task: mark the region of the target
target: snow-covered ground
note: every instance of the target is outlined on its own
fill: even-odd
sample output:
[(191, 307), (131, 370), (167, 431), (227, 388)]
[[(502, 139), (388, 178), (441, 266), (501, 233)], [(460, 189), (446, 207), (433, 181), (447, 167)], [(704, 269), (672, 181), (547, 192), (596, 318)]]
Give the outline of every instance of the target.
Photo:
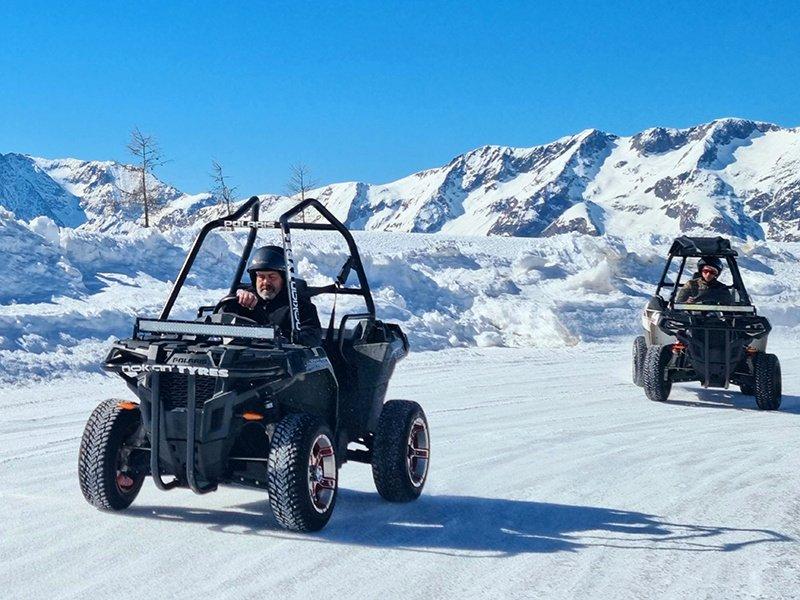
[[(263, 493), (229, 488), (201, 498), (181, 490), (161, 494), (149, 482), (133, 507), (122, 515), (101, 514), (85, 503), (78, 489), (76, 467), (79, 438), (90, 411), (104, 397), (129, 395), (121, 380), (102, 375), (98, 367), (113, 337), (128, 337), (135, 317), (158, 315), (197, 227), (107, 233), (58, 227), (46, 216), (23, 221), (0, 209), (0, 477), (0, 591), (12, 598), (265, 597), (439, 597), (656, 598), (797, 598), (800, 587), (800, 455), (794, 447), (800, 422), (800, 243), (735, 240), (745, 280), (759, 310), (776, 326), (769, 343), (784, 365), (784, 405), (776, 414), (753, 411), (754, 400), (737, 394), (677, 385), (668, 404), (652, 404), (630, 381), (629, 344), (638, 327), (640, 311), (659, 276), (670, 238), (642, 229), (621, 237), (565, 234), (539, 239), (355, 232), (381, 319), (400, 323), (409, 334), (414, 352), (395, 374), (391, 396), (418, 399), (427, 408), (435, 446), (429, 485), (420, 502), (392, 506), (379, 500), (366, 465), (347, 464), (342, 471), (342, 491), (331, 523), (318, 535), (294, 535), (277, 528)], [(199, 305), (212, 304), (226, 293), (244, 236), (211, 235), (172, 315), (190, 319)], [(311, 233), (294, 237), (299, 273), (313, 285), (328, 283), (347, 256), (341, 239)], [(332, 299), (316, 299), (324, 322)], [(338, 298), (338, 315), (347, 307), (347, 298)]]
[(342, 470), (340, 498), (328, 527), (318, 534), (302, 535), (281, 531), (271, 517), (265, 493), (232, 487), (199, 498), (184, 489), (161, 493), (148, 481), (134, 505), (122, 514), (101, 513), (85, 503), (78, 488), (76, 469), (79, 438), (90, 411), (104, 397), (130, 395), (120, 380), (96, 374), (0, 391), (0, 504), (2, 508), (0, 588), (6, 598), (309, 598), (797, 598), (800, 585), (800, 454), (796, 447), (800, 413), (800, 348), (793, 337), (772, 339), (772, 350), (781, 357), (784, 375), (784, 404), (779, 412), (754, 411), (754, 400), (732, 391), (705, 391), (693, 385), (675, 385), (669, 404), (650, 403), (631, 382), (628, 340), (555, 348), (459, 348), (413, 354), (398, 367), (389, 396), (418, 399), (427, 410), (434, 442), (428, 487), (419, 501), (402, 506), (383, 502), (373, 488), (369, 466), (349, 462)]

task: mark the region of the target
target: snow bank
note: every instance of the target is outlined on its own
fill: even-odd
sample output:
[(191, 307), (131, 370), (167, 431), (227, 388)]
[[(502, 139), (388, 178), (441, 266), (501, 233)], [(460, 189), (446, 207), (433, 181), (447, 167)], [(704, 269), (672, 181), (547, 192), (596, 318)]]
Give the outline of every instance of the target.
[[(623, 242), (614, 238), (564, 234), (542, 239), (462, 237), (430, 234), (396, 234), (377, 232), (355, 232), (380, 318), (401, 323), (416, 351), (463, 346), (558, 347), (634, 334), (638, 325), (637, 317), (663, 267), (664, 240), (643, 239)], [(133, 228), (129, 233), (106, 234), (57, 227), (51, 219), (38, 218), (26, 224), (6, 212), (0, 213), (0, 243), (6, 264), (0, 275), (0, 381), (13, 382), (22, 377), (45, 377), (68, 370), (95, 369), (107, 350), (109, 336), (128, 337), (135, 315), (156, 315), (162, 307), (192, 239), (185, 229), (167, 230)], [(794, 267), (800, 255), (800, 244), (756, 242), (740, 248), (745, 279), (761, 310), (777, 326), (796, 328), (800, 322), (800, 276)], [(228, 289), (245, 234), (222, 233), (210, 235), (172, 315), (191, 319), (199, 305), (214, 304)], [(322, 231), (296, 234), (295, 251), (300, 276), (313, 285), (326, 284), (338, 272), (347, 254), (342, 238)], [(361, 308), (358, 298), (344, 297), (337, 300), (337, 314)], [(321, 295), (316, 301), (325, 324), (333, 298)], [(277, 243), (277, 236), (269, 232), (259, 241)]]
[(53, 236), (53, 221), (45, 217), (35, 218), (33, 227), (28, 229), (23, 222), (16, 221), (13, 214), (0, 207), (0, 244), (3, 260), (0, 270), (0, 304), (24, 301), (41, 302), (49, 300), (53, 295), (64, 294), (79, 294), (85, 292), (80, 273), (63, 255)]

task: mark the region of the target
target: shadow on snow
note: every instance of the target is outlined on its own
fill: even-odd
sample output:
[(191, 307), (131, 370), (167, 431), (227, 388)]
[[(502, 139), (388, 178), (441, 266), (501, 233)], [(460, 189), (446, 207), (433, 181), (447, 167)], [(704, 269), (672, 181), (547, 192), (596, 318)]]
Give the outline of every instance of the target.
[[(716, 408), (740, 410), (751, 410), (761, 412), (758, 408), (754, 397), (746, 395), (734, 390), (694, 388), (683, 388), (687, 391), (691, 391), (696, 394), (697, 400), (684, 400), (670, 399), (663, 403), (673, 405), (706, 408)], [(781, 407), (775, 412), (784, 413), (800, 414), (800, 396), (783, 393)]]
[(326, 529), (315, 534), (297, 534), (281, 530), (272, 516), (267, 499), (235, 506), (228, 510), (209, 510), (180, 507), (152, 506), (133, 506), (124, 513), (135, 518), (160, 519), (206, 525), (213, 531), (232, 534), (256, 535), (319, 542), (468, 556), (505, 555), (575, 551), (596, 546), (602, 547), (699, 552), (732, 552), (753, 544), (793, 541), (787, 536), (767, 529), (747, 529), (674, 523), (652, 515), (615, 509), (489, 498), (424, 495), (415, 503), (399, 505), (386, 503), (377, 494), (341, 489), (334, 514)]

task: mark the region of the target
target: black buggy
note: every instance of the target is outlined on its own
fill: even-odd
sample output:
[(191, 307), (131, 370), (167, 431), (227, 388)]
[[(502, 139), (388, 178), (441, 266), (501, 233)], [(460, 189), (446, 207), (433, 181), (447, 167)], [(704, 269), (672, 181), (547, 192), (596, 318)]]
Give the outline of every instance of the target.
[[(275, 519), (286, 529), (312, 532), (326, 526), (337, 498), (339, 467), (348, 460), (371, 464), (377, 491), (387, 500), (401, 502), (417, 499), (425, 483), (431, 458), (428, 425), (423, 409), (416, 402), (384, 399), (396, 363), (408, 354), (408, 339), (399, 326), (377, 320), (368, 281), (352, 234), (316, 200), (307, 199), (282, 215), (278, 221), (259, 221), (259, 200), (255, 196), (232, 214), (205, 224), (191, 248), (159, 318), (136, 318), (132, 338), (114, 342), (103, 367), (121, 375), (140, 402), (112, 399), (102, 402), (89, 417), (79, 449), (79, 483), (86, 501), (100, 509), (121, 510), (130, 506), (148, 475), (159, 489), (188, 488), (201, 495), (224, 483), (266, 489)], [(261, 325), (234, 313), (235, 295), (260, 228), (279, 229), (284, 247), (292, 331)], [(216, 228), (249, 228), (249, 233), (228, 295), (213, 307), (199, 307), (196, 321), (169, 320), (171, 309), (207, 234)], [(337, 277), (327, 286), (313, 288), (297, 277), (290, 241), (293, 229), (337, 231), (345, 238), (350, 253)], [(296, 345), (299, 317), (298, 293), (310, 296), (334, 295), (330, 324), (316, 347)], [(364, 312), (346, 314), (335, 322), (335, 295), (361, 296), (366, 307)], [(295, 222), (290, 219), (307, 209), (319, 212), (323, 222)], [(349, 274), (355, 273), (358, 285), (347, 286)]]
[[(774, 410), (779, 408), (781, 401), (781, 371), (777, 355), (766, 353), (770, 322), (757, 314), (744, 285), (736, 260), (737, 254), (727, 239), (719, 237), (684, 237), (674, 240), (654, 296), (649, 301), (642, 316), (643, 335), (636, 338), (633, 345), (633, 382), (643, 387), (648, 399), (662, 402), (667, 400), (673, 382), (699, 381), (703, 387), (728, 388), (731, 383), (738, 385), (743, 394), (754, 396), (759, 409)], [(726, 264), (732, 281), (728, 288), (732, 303), (724, 305), (717, 303), (677, 303), (677, 298), (689, 258), (718, 259)]]

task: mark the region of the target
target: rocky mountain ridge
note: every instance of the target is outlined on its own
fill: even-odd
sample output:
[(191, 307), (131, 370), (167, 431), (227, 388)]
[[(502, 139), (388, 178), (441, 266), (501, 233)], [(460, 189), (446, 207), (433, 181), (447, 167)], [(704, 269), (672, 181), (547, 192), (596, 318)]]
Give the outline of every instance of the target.
[[(780, 127), (774, 124), (731, 118), (683, 129), (651, 128), (627, 138), (593, 129), (530, 148), (484, 146), (458, 156), (442, 167), (425, 170), (386, 184), (347, 182), (324, 186), (312, 192), (352, 229), (473, 235), (541, 237), (573, 232), (598, 236), (658, 233), (669, 236), (690, 232), (714, 233), (748, 239), (800, 240), (800, 129)], [(134, 168), (117, 162), (82, 161), (74, 159), (48, 160), (16, 154), (0, 155), (0, 204), (26, 220), (44, 214), (60, 225), (99, 230), (134, 228), (141, 209), (126, 204), (121, 189), (133, 189)], [(162, 206), (152, 220), (160, 227), (187, 225), (220, 213), (211, 194), (188, 195), (153, 178), (150, 182)], [(291, 204), (292, 198), (265, 195), (265, 213), (274, 213)]]

